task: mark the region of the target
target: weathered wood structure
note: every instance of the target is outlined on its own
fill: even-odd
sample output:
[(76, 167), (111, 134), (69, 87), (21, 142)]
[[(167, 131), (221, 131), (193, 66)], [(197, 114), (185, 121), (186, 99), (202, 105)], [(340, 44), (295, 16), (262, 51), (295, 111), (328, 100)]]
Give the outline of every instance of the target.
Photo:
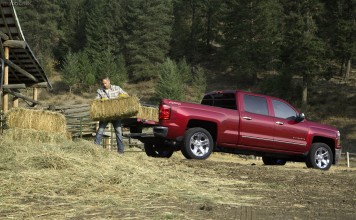
[[(14, 6), (13, 1), (10, 0), (5, 3), (0, 3), (0, 51), (1, 55), (0, 62), (1, 66), (0, 87), (1, 108), (3, 113), (7, 112), (9, 108), (9, 94), (13, 97), (12, 107), (18, 107), (18, 100), (21, 99), (26, 101), (30, 106), (34, 106), (40, 103), (38, 100), (38, 88), (51, 88), (51, 85), (42, 67), (27, 43), (23, 34), (21, 28)], [(33, 90), (33, 97), (24, 96), (19, 89), (25, 89), (29, 88)]]

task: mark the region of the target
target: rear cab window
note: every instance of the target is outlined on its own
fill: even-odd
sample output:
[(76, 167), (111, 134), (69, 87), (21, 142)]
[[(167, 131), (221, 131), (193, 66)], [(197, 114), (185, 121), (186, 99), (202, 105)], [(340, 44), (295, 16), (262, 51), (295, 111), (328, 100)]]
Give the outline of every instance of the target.
[(245, 112), (248, 112), (256, 114), (264, 115), (268, 116), (269, 114), (267, 100), (265, 97), (257, 96), (252, 95), (244, 94), (243, 98), (244, 104), (244, 108)]
[(201, 103), (202, 105), (206, 105), (218, 107), (223, 108), (235, 110), (237, 110), (236, 100), (235, 93), (217, 93), (213, 94), (209, 94), (204, 96)]

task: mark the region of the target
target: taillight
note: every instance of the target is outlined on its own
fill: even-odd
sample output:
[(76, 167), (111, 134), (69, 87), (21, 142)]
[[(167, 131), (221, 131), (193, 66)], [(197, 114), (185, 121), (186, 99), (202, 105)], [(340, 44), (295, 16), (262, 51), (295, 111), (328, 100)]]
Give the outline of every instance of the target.
[(169, 105), (161, 104), (159, 110), (159, 119), (166, 120), (170, 119), (171, 109), (171, 107)]

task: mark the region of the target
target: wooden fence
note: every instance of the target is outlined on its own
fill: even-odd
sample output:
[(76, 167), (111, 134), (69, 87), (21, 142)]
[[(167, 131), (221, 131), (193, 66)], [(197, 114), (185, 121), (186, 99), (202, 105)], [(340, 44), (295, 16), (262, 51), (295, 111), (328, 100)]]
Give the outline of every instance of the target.
[[(89, 116), (89, 104), (81, 104), (79, 105), (57, 106), (51, 106), (50, 109), (54, 111), (62, 113), (66, 117), (67, 125), (67, 129), (71, 134), (74, 139), (79, 138), (94, 141), (94, 140), (99, 123), (98, 121), (93, 121)], [(110, 122), (104, 132), (103, 139), (103, 144), (102, 142), (103, 147), (110, 150), (117, 149), (117, 146), (114, 129)], [(129, 148), (136, 147), (143, 149), (142, 143), (131, 139), (131, 137), (126, 137), (125, 133), (129, 131), (122, 127), (122, 131), (124, 142), (128, 142), (126, 144)]]
[(342, 153), (341, 156), (340, 160), (342, 161), (345, 157), (347, 167), (352, 167), (351, 164), (350, 160), (351, 161), (353, 162), (354, 161), (355, 161), (355, 165), (356, 163), (356, 161), (351, 159), (354, 158), (356, 158), (356, 153), (352, 153), (346, 152), (347, 153)]

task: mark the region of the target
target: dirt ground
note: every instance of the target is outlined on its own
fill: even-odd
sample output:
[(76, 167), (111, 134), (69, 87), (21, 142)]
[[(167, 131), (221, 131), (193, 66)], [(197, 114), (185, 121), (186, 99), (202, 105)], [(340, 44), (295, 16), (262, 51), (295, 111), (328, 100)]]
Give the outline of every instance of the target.
[[(210, 159), (205, 161), (184, 160), (176, 161), (184, 166), (194, 168), (194, 174), (202, 178), (225, 179), (227, 184), (216, 184), (213, 190), (217, 195), (221, 194), (235, 197), (230, 201), (213, 201), (203, 203), (198, 199), (184, 200), (172, 197), (168, 200), (149, 198), (150, 206), (140, 210), (142, 218), (155, 218), (157, 213), (167, 213), (161, 219), (287, 219), (356, 219), (356, 169), (339, 166), (334, 166), (328, 171), (322, 171), (309, 169), (302, 163), (288, 163), (282, 167), (263, 165), (262, 161), (253, 159), (240, 159), (239, 157), (216, 154)], [(195, 187), (203, 192), (207, 187), (211, 187), (212, 182), (192, 179)], [(126, 213), (123, 218), (133, 215), (140, 218), (137, 213)], [(111, 216), (117, 216), (114, 210)]]
[[(321, 171), (307, 168), (303, 163), (288, 163), (284, 166), (264, 166), (261, 160), (253, 159), (246, 159), (233, 155), (215, 153), (206, 161), (188, 160), (182, 158), (168, 159), (152, 159), (157, 161), (158, 169), (167, 170), (174, 168), (176, 172), (190, 172), (192, 187), (187, 190), (185, 186), (182, 186), (183, 193), (190, 194), (198, 189), (199, 194), (184, 197), (177, 194), (177, 190), (173, 193), (159, 192), (155, 195), (142, 194), (142, 198), (137, 199), (138, 194), (128, 193), (124, 199), (125, 206), (111, 209), (99, 209), (81, 216), (76, 215), (73, 219), (84, 219), (94, 217), (120, 219), (238, 219), (246, 220), (252, 219), (340, 219), (344, 220), (356, 218), (356, 169), (343, 166), (334, 166), (328, 171)], [(209, 198), (216, 199), (207, 199), (203, 196), (205, 191)], [(162, 180), (162, 185), (167, 184)], [(140, 207), (138, 212), (137, 207)]]
[[(283, 167), (264, 166), (261, 161), (249, 160), (243, 160), (236, 162), (225, 162), (217, 160), (213, 161), (209, 160), (207, 161), (184, 161), (189, 166), (194, 166), (206, 170), (214, 170), (216, 175), (220, 177), (232, 180), (236, 184), (230, 185), (221, 185), (216, 188), (216, 193), (227, 190), (238, 199), (239, 203), (209, 204), (197, 204), (181, 201), (178, 206), (187, 213), (191, 213), (186, 217), (194, 219), (356, 219), (356, 170), (348, 169), (345, 167), (334, 167), (329, 171), (325, 172), (321, 171), (308, 169), (302, 163), (290, 163)], [(204, 182), (196, 186), (204, 188)], [(204, 175), (202, 171), (199, 175)]]

